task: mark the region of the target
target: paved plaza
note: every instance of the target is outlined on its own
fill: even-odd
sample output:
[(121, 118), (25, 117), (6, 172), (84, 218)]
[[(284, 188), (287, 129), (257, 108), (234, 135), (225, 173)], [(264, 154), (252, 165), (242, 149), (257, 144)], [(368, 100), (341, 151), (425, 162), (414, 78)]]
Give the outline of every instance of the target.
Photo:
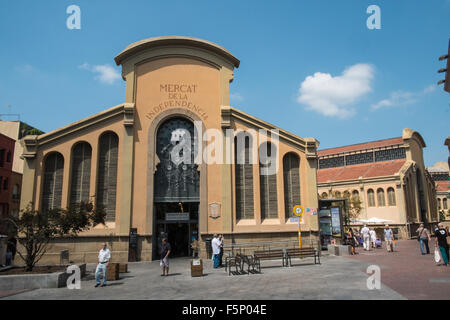
[[(262, 274), (238, 275), (229, 275), (224, 269), (212, 269), (212, 260), (204, 261), (204, 276), (200, 278), (192, 278), (190, 274), (190, 262), (188, 258), (171, 259), (170, 276), (166, 277), (160, 276), (159, 261), (130, 263), (128, 267), (129, 272), (120, 275), (120, 280), (109, 282), (107, 287), (94, 288), (93, 271), (96, 265), (88, 264), (88, 276), (82, 280), (80, 290), (70, 290), (66, 288), (52, 289), (38, 289), (15, 294), (3, 292), (3, 299), (19, 300), (24, 299), (79, 299), (83, 300), (100, 299), (159, 299), (194, 300), (217, 299), (221, 300), (252, 299), (288, 300), (325, 299), (450, 299), (450, 268), (435, 266), (431, 255), (421, 256), (417, 248), (417, 240), (400, 241), (396, 253), (388, 254), (383, 248), (368, 252), (358, 249), (359, 255), (352, 257), (339, 257), (324, 255), (320, 265), (314, 265), (313, 258), (297, 259), (292, 260), (293, 267), (281, 268), (281, 261), (262, 261)], [(381, 289), (367, 290), (367, 280), (369, 276), (366, 272), (368, 265), (378, 264), (381, 269)]]

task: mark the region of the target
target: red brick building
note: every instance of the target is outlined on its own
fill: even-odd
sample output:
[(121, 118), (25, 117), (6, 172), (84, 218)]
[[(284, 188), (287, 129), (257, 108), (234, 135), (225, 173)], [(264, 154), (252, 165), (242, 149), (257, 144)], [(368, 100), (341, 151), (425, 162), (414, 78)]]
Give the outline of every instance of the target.
[(15, 140), (4, 135), (0, 133), (0, 216), (3, 218), (10, 214), (10, 204), (12, 200), (13, 184), (17, 184), (16, 177), (12, 177), (14, 172), (12, 171), (14, 155), (15, 144)]

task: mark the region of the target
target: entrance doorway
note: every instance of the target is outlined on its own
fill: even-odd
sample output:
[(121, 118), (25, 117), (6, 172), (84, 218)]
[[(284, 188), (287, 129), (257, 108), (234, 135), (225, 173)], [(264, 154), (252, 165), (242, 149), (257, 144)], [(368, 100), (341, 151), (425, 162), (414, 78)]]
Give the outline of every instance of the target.
[(156, 167), (153, 190), (154, 194), (154, 231), (155, 237), (153, 243), (153, 259), (160, 259), (161, 238), (167, 238), (172, 248), (171, 257), (192, 256), (191, 242), (198, 239), (198, 230), (199, 202), (200, 198), (199, 177), (200, 173), (194, 160), (197, 152), (198, 140), (195, 127), (191, 120), (179, 116), (169, 118), (159, 126), (156, 138), (156, 151), (159, 161)]
[(192, 256), (193, 252), (191, 246), (193, 240), (198, 240), (198, 218), (199, 202), (180, 202), (176, 203), (172, 202), (167, 202), (163, 203), (155, 203), (155, 214), (156, 220), (154, 233), (156, 236), (153, 242), (153, 259), (157, 260), (160, 259), (160, 254), (161, 242), (163, 238), (167, 238), (170, 244), (172, 249), (170, 257), (181, 257)]
[(188, 232), (189, 226), (187, 223), (172, 223), (167, 225), (168, 240), (171, 245), (172, 252), (170, 257), (181, 257), (189, 255), (189, 236)]

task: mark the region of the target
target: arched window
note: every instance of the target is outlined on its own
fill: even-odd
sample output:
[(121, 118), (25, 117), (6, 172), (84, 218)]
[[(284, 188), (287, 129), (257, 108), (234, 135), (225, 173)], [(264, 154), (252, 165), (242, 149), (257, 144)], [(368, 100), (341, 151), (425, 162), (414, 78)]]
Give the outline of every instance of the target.
[(91, 159), (92, 153), (92, 149), (90, 145), (85, 142), (80, 142), (75, 145), (72, 150), (71, 184), (70, 199), (70, 204), (85, 202), (89, 201), (90, 183)]
[(336, 191), (334, 194), (334, 197), (337, 198), (341, 198), (341, 192), (340, 191)]
[(443, 200), (443, 209), (446, 210), (448, 209), (447, 203), (447, 199), (445, 198), (443, 198), (442, 202)]
[(359, 192), (356, 190), (355, 189), (352, 193), (352, 197), (359, 200)]
[(370, 207), (374, 207), (375, 205), (375, 200), (374, 193), (373, 189), (369, 189), (367, 192), (368, 200), (368, 206)]
[(118, 144), (119, 140), (117, 135), (112, 132), (108, 132), (101, 135), (99, 139), (98, 171), (97, 186), (97, 206), (103, 207), (106, 212), (106, 221), (115, 221), (116, 209), (117, 168), (118, 166)]
[(325, 192), (323, 192), (321, 196), (322, 199), (327, 199), (328, 198), (328, 194)]
[[(283, 158), (283, 175), (284, 183), (285, 217), (286, 218), (293, 216), (293, 207), (296, 205), (301, 204), (300, 185), (300, 173), (299, 175), (300, 160), (297, 154), (291, 153), (287, 153)], [(322, 198), (327, 198), (328, 196), (326, 192), (322, 192)]]
[(344, 190), (343, 197), (346, 198), (350, 198), (350, 193), (347, 189), (345, 192)]
[[(240, 133), (235, 138), (235, 182), (236, 204), (236, 219), (254, 219), (254, 214), (253, 168), (250, 158), (252, 154), (252, 150), (253, 140), (251, 136), (244, 133)], [(238, 150), (238, 139), (243, 139), (243, 150)]]
[(438, 210), (441, 210), (442, 206), (441, 205), (441, 199), (439, 198), (438, 197), (437, 202)]
[[(261, 219), (271, 219), (278, 218), (277, 189), (277, 185), (276, 164), (271, 162), (276, 161), (277, 150), (274, 145), (269, 142), (264, 142), (266, 143), (261, 144), (259, 152), (262, 154), (263, 159), (260, 158), (260, 197)], [(263, 160), (265, 157), (267, 161)]]
[(64, 160), (63, 156), (57, 152), (53, 152), (46, 157), (44, 163), (43, 191), (41, 208), (44, 212), (50, 209), (59, 208), (61, 207), (62, 193), (63, 180)]
[(387, 189), (388, 197), (388, 202), (389, 206), (395, 206), (396, 204), (395, 190), (391, 187)]
[(378, 188), (380, 189), (377, 189), (377, 198), (378, 206), (381, 207), (385, 206), (385, 197), (384, 190), (382, 188)]

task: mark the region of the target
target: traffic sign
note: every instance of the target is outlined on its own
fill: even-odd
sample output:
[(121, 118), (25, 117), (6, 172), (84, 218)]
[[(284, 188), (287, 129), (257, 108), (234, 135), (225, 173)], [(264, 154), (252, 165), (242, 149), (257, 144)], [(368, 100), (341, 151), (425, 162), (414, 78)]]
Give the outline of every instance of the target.
[(303, 207), (300, 205), (296, 205), (295, 207), (294, 205), (293, 211), (294, 215), (295, 215), (299, 217), (301, 217), (304, 211)]

